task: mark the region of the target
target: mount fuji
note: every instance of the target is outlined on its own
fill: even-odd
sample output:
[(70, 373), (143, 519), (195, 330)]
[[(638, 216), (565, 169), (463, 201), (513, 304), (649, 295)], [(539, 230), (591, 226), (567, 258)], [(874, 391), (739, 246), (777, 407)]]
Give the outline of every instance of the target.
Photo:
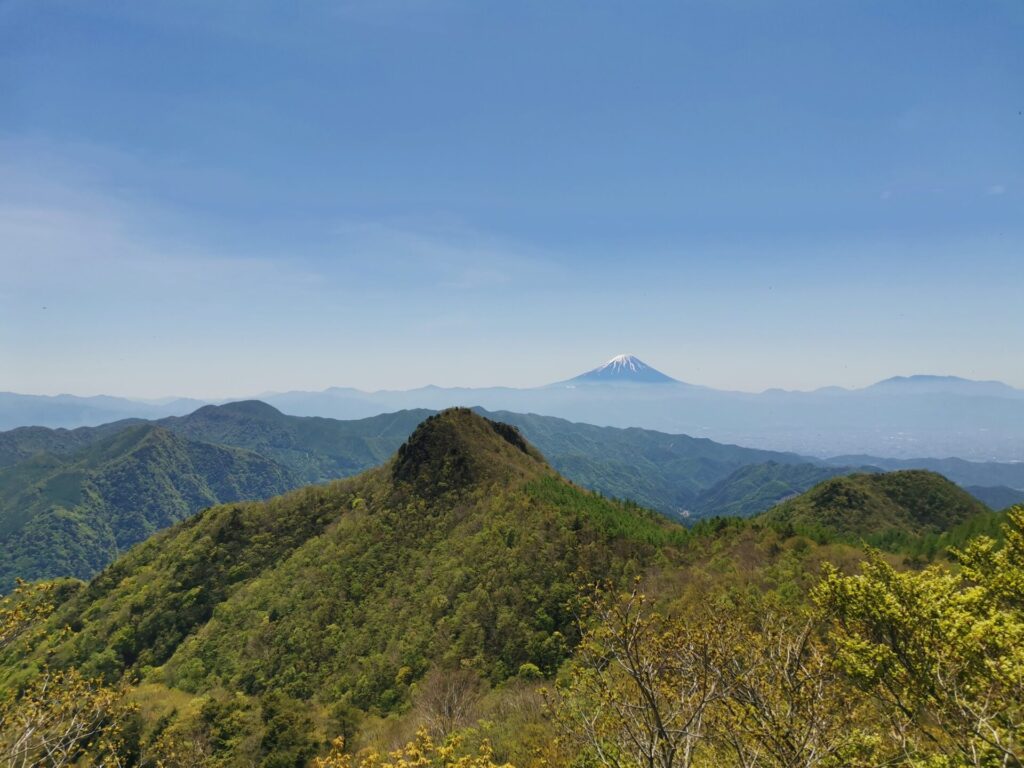
[(635, 356), (627, 354), (622, 354), (617, 356), (600, 366), (568, 380), (565, 384), (581, 384), (596, 383), (600, 384), (615, 383), (673, 383), (678, 384), (682, 383), (648, 365)]

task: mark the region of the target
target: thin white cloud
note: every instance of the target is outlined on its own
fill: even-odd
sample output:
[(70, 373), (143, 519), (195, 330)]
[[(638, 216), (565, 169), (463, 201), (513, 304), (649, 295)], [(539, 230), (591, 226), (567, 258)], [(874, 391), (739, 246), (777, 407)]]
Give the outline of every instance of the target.
[[(376, 333), (386, 335), (402, 323), (417, 338), (432, 340), (476, 332), (483, 317), (498, 316), (518, 305), (517, 295), (536, 298), (538, 286), (568, 285), (573, 276), (546, 254), (444, 219), (308, 221), (295, 248), (280, 245), (287, 237), (264, 243), (257, 237), (216, 233), (213, 240), (181, 210), (169, 210), (126, 194), (88, 172), (87, 164), (65, 164), (32, 146), (19, 164), (7, 152), (0, 170), (0, 308), (0, 344), (22, 369), (39, 368), (36, 379), (26, 378), (23, 387), (41, 388), (57, 375), (41, 369), (39, 359), (68, 361), (110, 345), (123, 347), (127, 359), (137, 360), (142, 346), (196, 350), (201, 345), (216, 360), (215, 348), (233, 347), (236, 357), (251, 344), (259, 344), (258, 358), (281, 358), (295, 351), (294, 338), (329, 348), (371, 320)], [(139, 391), (162, 392), (166, 384), (140, 386)], [(141, 382), (147, 366), (134, 365), (132, 374)], [(235, 360), (238, 367), (258, 365), (250, 360)], [(134, 161), (112, 156), (113, 163)], [(193, 394), (202, 383), (186, 387)]]
[(351, 269), (389, 275), (394, 283), (432, 287), (455, 291), (473, 291), (490, 288), (511, 288), (524, 283), (536, 284), (540, 280), (568, 279), (568, 275), (549, 254), (459, 225), (436, 221), (347, 221), (334, 225), (330, 251), (345, 266)]

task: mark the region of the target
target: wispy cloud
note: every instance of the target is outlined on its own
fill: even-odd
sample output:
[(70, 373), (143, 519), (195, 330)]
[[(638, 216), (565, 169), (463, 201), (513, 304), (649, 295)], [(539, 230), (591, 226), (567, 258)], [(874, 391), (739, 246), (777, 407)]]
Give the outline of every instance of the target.
[(353, 269), (387, 273), (395, 283), (460, 291), (470, 291), (498, 287), (514, 287), (518, 284), (563, 278), (567, 275), (550, 256), (537, 249), (508, 241), (461, 225), (436, 221), (347, 221), (334, 225), (330, 238), (331, 251), (342, 265)]
[[(270, 324), (269, 313), (259, 313), (259, 307), (274, 307), (282, 325), (316, 324), (318, 316), (340, 326), (359, 318), (387, 316), (420, 329), (472, 328), (481, 313), (516, 304), (515, 296), (535, 295), (538, 287), (566, 285), (573, 277), (552, 255), (442, 217), (407, 219), (353, 219), (328, 216), (304, 221), (293, 246), (285, 234), (265, 244), (257, 237), (208, 232), (186, 211), (135, 197), (81, 163), (68, 162), (38, 146), (24, 145), (0, 154), (7, 159), (0, 166), (0, 296), (5, 301), (0, 316), (12, 333), (30, 333), (31, 323), (19, 330), (28, 310), (45, 306), (61, 312), (65, 323), (75, 316), (99, 329), (104, 315), (162, 312), (163, 318), (148, 317), (147, 324), (167, 323), (186, 306), (191, 310), (185, 323), (196, 327), (203, 321), (228, 334), (232, 325)], [(127, 167), (135, 160), (110, 153), (109, 165)], [(285, 221), (285, 231), (296, 225)]]

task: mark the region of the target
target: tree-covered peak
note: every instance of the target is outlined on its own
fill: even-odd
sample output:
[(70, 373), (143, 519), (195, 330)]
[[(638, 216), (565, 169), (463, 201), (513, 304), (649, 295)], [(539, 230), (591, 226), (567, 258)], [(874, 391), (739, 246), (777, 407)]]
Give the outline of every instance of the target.
[(873, 541), (889, 536), (916, 536), (947, 531), (989, 510), (985, 505), (941, 475), (926, 470), (905, 470), (887, 473), (862, 473), (832, 478), (820, 483), (801, 495), (780, 504), (763, 514), (765, 519), (774, 524), (821, 532), (834, 536), (861, 538)]
[(553, 473), (540, 452), (527, 442), (518, 429), (508, 424), (490, 420), (466, 408), (451, 408), (425, 419), (399, 449), (392, 465), (393, 479), (400, 484), (407, 484), (421, 494), (428, 497), (451, 490), (465, 489), (473, 486), (517, 479), (529, 479)]
[(218, 418), (223, 419), (244, 417), (271, 420), (283, 416), (282, 412), (276, 408), (260, 400), (246, 400), (230, 402), (220, 405), (208, 405), (200, 408), (187, 417), (178, 417), (182, 419), (190, 418), (196, 420), (203, 418)]

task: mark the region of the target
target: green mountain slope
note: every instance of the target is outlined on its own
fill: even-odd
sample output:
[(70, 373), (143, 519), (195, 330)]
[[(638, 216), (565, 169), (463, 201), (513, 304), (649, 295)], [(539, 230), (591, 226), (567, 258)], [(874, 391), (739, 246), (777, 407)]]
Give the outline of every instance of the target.
[[(560, 477), (518, 430), (465, 409), (452, 409), (426, 419), (386, 464), (350, 478), (299, 489), (265, 501), (215, 505), (146, 539), (85, 585), (63, 582), (51, 594), (58, 607), (41, 627), (0, 648), (0, 700), (36, 680), (45, 666), (51, 675), (74, 667), (87, 677), (126, 683), (128, 701), (138, 706), (127, 731), (149, 765), (156, 755), (171, 755), (168, 765), (299, 767), (325, 751), (327, 738), (343, 733), (350, 744), (387, 750), (437, 714), (466, 704), (458, 692), (468, 686), (474, 714), (460, 720), (468, 739), (501, 739), (499, 754), (536, 767), (553, 764), (536, 748), (555, 737), (537, 687), (579, 672), (571, 658), (580, 641), (578, 620), (588, 616), (587, 585), (610, 584), (614, 591), (637, 585), (666, 609), (708, 618), (707, 630), (732, 632), (729, 649), (755, 639), (744, 619), (787, 610), (802, 627), (807, 594), (825, 561), (849, 572), (862, 554), (846, 542), (862, 531), (928, 532), (990, 527), (995, 516), (943, 478), (923, 471), (832, 478), (760, 517), (709, 520), (688, 530), (657, 515), (583, 490)], [(643, 632), (659, 625), (629, 621), (625, 629)], [(906, 561), (903, 552), (886, 556), (892, 564)], [(599, 673), (608, 660), (591, 656)]]
[(629, 499), (673, 517), (678, 517), (692, 509), (701, 493), (743, 466), (773, 461), (780, 464), (801, 464), (808, 460), (795, 454), (753, 449), (718, 443), (707, 439), (634, 428), (599, 427), (551, 417), (500, 411), (486, 415), (517, 426), (561, 473), (584, 486), (610, 496)]
[[(637, 429), (604, 428), (534, 414), (492, 413), (476, 409), (482, 415), (517, 426), (561, 473), (588, 488), (616, 498), (626, 498), (670, 516), (680, 516), (693, 508), (699, 494), (743, 466), (771, 461), (783, 465), (807, 462), (797, 455), (719, 444), (710, 440)], [(409, 410), (351, 421), (289, 416), (257, 400), (203, 407), (188, 416), (167, 418), (157, 424), (188, 439), (252, 450), (289, 468), (299, 483), (319, 482), (351, 475), (384, 462), (432, 410)], [(0, 458), (5, 450), (21, 459), (40, 451), (66, 455), (134, 422), (121, 422), (102, 427), (68, 430), (22, 429), (0, 434)], [(702, 506), (702, 514), (722, 513)]]
[[(404, 411), (353, 421), (288, 416), (263, 403), (252, 401), (204, 407), (189, 415), (152, 422), (132, 421), (75, 430), (20, 429), (0, 434), (0, 550), (6, 554), (0, 570), (0, 590), (8, 588), (14, 575), (32, 578), (63, 575), (90, 576), (125, 549), (156, 530), (217, 501), (263, 498), (305, 484), (349, 476), (384, 462), (431, 411)], [(560, 473), (583, 486), (614, 498), (625, 498), (674, 517), (692, 520), (719, 515), (754, 515), (828, 477), (851, 472), (850, 468), (813, 466), (797, 455), (755, 450), (705, 440), (638, 429), (603, 428), (534, 414), (482, 413), (518, 427)], [(151, 451), (144, 463), (125, 458), (135, 450), (134, 436), (155, 425), (180, 443), (176, 450)], [(93, 477), (101, 463), (112, 466), (123, 458), (129, 467), (116, 480)], [(200, 457), (212, 444), (224, 447), (215, 456)], [(182, 457), (182, 444), (191, 446), (187, 462)]]
[[(515, 426), (535, 445), (559, 472), (587, 488), (615, 498), (627, 498), (671, 516), (679, 516), (693, 504), (700, 492), (743, 466), (760, 462), (795, 463), (806, 461), (797, 455), (719, 444), (710, 440), (637, 429), (602, 428), (551, 417), (474, 409), (486, 417)], [(383, 462), (432, 411), (420, 410), (403, 411), (353, 421), (289, 416), (262, 402), (250, 401), (203, 407), (189, 416), (161, 420), (160, 425), (191, 438), (246, 448), (270, 457), (295, 471), (305, 482), (316, 482), (350, 475)]]
[(827, 479), (857, 471), (847, 467), (824, 467), (811, 464), (780, 464), (775, 461), (762, 464), (754, 464), (741, 467), (714, 485), (700, 493), (694, 503), (693, 513), (695, 517), (726, 516), (750, 517), (770, 509), (774, 505), (799, 494)]
[(330, 709), (347, 706), (386, 713), (406, 702), (412, 684), (433, 667), (466, 669), (490, 682), (502, 681), (528, 662), (551, 674), (574, 645), (577, 629), (568, 603), (580, 584), (631, 574), (658, 557), (664, 562), (686, 538), (685, 530), (656, 515), (588, 493), (561, 479), (514, 429), (458, 408), (427, 419), (387, 464), (347, 480), (305, 488), (271, 500), (213, 507), (147, 540), (110, 566), (59, 611), (51, 625), (71, 627), (68, 636), (55, 635), (45, 650), (53, 664), (72, 664), (114, 680), (129, 671), (189, 692), (232, 690), (251, 696), (282, 695)]
[[(562, 475), (604, 495), (629, 499), (673, 517), (701, 518), (719, 515), (759, 513), (785, 497), (807, 489), (825, 477), (853, 472), (849, 467), (870, 465), (893, 470), (892, 460), (853, 456), (849, 465), (819, 463), (797, 455), (722, 444), (707, 440), (640, 429), (623, 429), (576, 423), (553, 417), (476, 409), (479, 413), (518, 427)], [(190, 439), (252, 450), (288, 468), (298, 484), (349, 476), (385, 461), (432, 410), (401, 411), (352, 421), (289, 416), (257, 400), (204, 407), (187, 416), (164, 419), (157, 424)], [(136, 422), (119, 422), (101, 427), (66, 430), (27, 428), (0, 433), (0, 463), (22, 460), (40, 451), (65, 456)], [(982, 464), (945, 459), (940, 463), (954, 481), (983, 487), (989, 483), (965, 482), (976, 476), (995, 480), (1021, 471), (1013, 465)], [(772, 469), (748, 469), (753, 465), (772, 465)], [(976, 489), (982, 499), (988, 491)], [(819, 472), (812, 467), (828, 467)]]
[(0, 468), (12, 466), (41, 453), (66, 457), (84, 449), (104, 438), (115, 434), (134, 424), (146, 423), (139, 420), (113, 422), (97, 427), (82, 427), (74, 429), (52, 429), (44, 427), (21, 427), (0, 433)]
[(288, 416), (261, 401), (242, 401), (219, 406), (206, 406), (186, 416), (163, 419), (159, 422), (162, 427), (193, 440), (244, 448), (265, 456), (289, 468), (301, 483), (321, 482), (353, 475), (384, 462), (426, 417), (435, 412), (421, 409), (401, 411), (352, 421), (341, 421), (329, 418)]
[(162, 428), (147, 423), (126, 427), (67, 457), (42, 453), (0, 470), (0, 592), (10, 588), (15, 577), (34, 579), (61, 576), (89, 577), (135, 543), (209, 505), (223, 501), (267, 497), (293, 486), (295, 482), (284, 468), (259, 455), (238, 449), (186, 440)]
[[(476, 413), (517, 427), (560, 473), (585, 487), (611, 497), (628, 499), (672, 517), (696, 519), (713, 516), (758, 514), (788, 496), (798, 494), (829, 477), (877, 467), (891, 469), (886, 460), (859, 456), (856, 464), (814, 463), (796, 454), (746, 448), (693, 437), (633, 428), (598, 427), (553, 417), (476, 409)], [(205, 407), (187, 416), (161, 420), (160, 425), (189, 438), (244, 448), (265, 455), (290, 468), (302, 482), (317, 482), (347, 476), (382, 463), (432, 411), (418, 409), (345, 422), (326, 418), (289, 416), (257, 400)], [(959, 476), (994, 478), (1021, 471), (1013, 465), (980, 464), (958, 460), (942, 460), (940, 465)], [(986, 489), (976, 488), (980, 498), (985, 499)]]
[(967, 492), (938, 474), (922, 470), (904, 470), (888, 473), (851, 475), (832, 478), (819, 484), (806, 493), (777, 505), (762, 516), (763, 520), (775, 526), (851, 539), (865, 539), (871, 542), (893, 541), (905, 537), (916, 537), (948, 531), (978, 516), (988, 514), (990, 510)]

